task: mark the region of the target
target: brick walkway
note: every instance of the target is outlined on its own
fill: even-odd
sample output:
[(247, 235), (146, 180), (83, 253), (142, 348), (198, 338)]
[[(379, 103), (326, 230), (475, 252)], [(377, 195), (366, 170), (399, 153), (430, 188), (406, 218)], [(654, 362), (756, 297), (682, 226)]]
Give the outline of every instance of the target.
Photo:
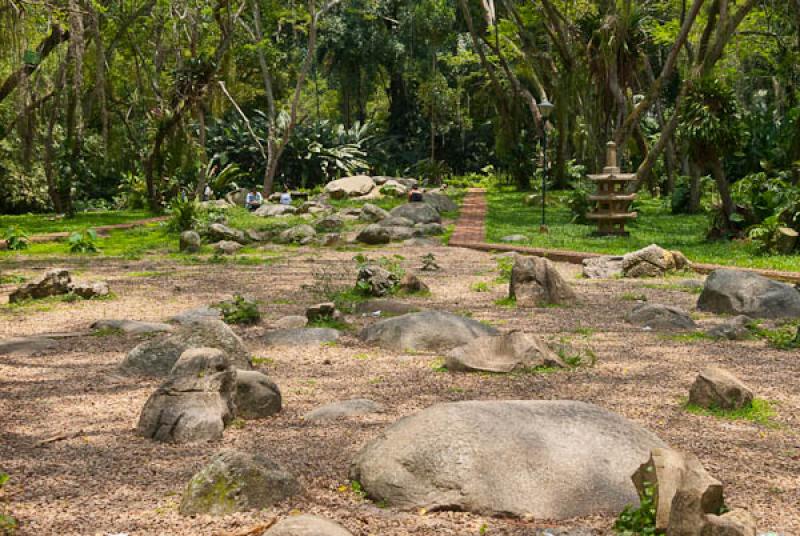
[[(450, 247), (461, 247), (490, 252), (516, 252), (529, 255), (544, 257), (557, 262), (563, 262), (575, 264), (582, 264), (584, 259), (599, 257), (603, 254), (552, 249), (536, 248), (505, 244), (486, 243), (485, 217), (488, 208), (484, 189), (476, 188), (471, 188), (465, 197), (459, 217), (449, 243)], [(714, 264), (692, 263), (692, 268), (696, 273), (707, 274), (717, 269), (732, 268), (753, 272), (774, 279), (796, 284), (800, 284), (800, 272), (792, 272), (734, 267)]]
[[(153, 223), (166, 221), (169, 217), (161, 216), (134, 221), (132, 222), (92, 227), (98, 235), (107, 235), (110, 231), (117, 230), (125, 230)], [(28, 242), (37, 243), (55, 241), (67, 239), (73, 232), (60, 232), (53, 233), (34, 235), (28, 238)], [(7, 245), (5, 240), (0, 240), (0, 249), (6, 249)]]

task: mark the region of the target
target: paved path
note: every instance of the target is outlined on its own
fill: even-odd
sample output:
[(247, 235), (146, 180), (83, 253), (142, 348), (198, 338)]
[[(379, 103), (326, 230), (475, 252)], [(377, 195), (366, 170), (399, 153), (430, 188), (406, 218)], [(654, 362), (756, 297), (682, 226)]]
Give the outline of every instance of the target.
[[(486, 243), (485, 217), (488, 208), (484, 189), (476, 188), (471, 188), (465, 197), (459, 217), (449, 243), (450, 247), (463, 247), (482, 251), (503, 252), (513, 252), (544, 257), (557, 262), (565, 262), (575, 264), (582, 264), (584, 259), (599, 257), (603, 254), (564, 250), (537, 248), (506, 244)], [(696, 273), (707, 274), (717, 269), (728, 268), (734, 268), (757, 273), (775, 279), (797, 284), (800, 284), (800, 272), (792, 272), (734, 267), (714, 264), (692, 263), (692, 268)]]
[[(155, 217), (124, 223), (101, 226), (88, 226), (88, 228), (94, 229), (98, 235), (107, 235), (110, 231), (117, 230), (125, 230), (153, 223), (166, 221), (169, 217), (162, 216), (160, 217)], [(28, 241), (34, 243), (56, 241), (69, 238), (73, 231), (62, 232), (34, 235), (29, 237)], [(0, 240), (0, 249), (6, 249), (7, 245), (5, 240)]]

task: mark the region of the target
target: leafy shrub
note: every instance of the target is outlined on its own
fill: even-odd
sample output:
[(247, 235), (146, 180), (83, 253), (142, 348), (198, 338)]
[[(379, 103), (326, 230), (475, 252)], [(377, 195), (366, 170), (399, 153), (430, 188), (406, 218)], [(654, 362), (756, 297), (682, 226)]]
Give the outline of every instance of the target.
[(691, 201), (691, 190), (690, 179), (687, 177), (681, 177), (676, 184), (671, 197), (671, 210), (672, 214), (685, 214), (689, 213)]
[(631, 506), (626, 507), (620, 514), (614, 525), (614, 529), (617, 534), (621, 536), (654, 536), (656, 532), (656, 490), (654, 486), (650, 484), (645, 484), (643, 492), (640, 496), (640, 505), (637, 509)]
[(198, 221), (199, 205), (195, 200), (188, 197), (183, 199), (179, 196), (174, 199), (169, 206), (170, 218), (168, 224), (168, 228), (172, 231), (177, 232), (181, 232), (193, 229)]
[(499, 276), (497, 279), (498, 282), (510, 282), (511, 278), (511, 275), (514, 263), (514, 258), (510, 256), (504, 256), (496, 259), (497, 267), (499, 272)]
[(8, 250), (18, 251), (27, 249), (29, 244), (28, 241), (28, 236), (26, 232), (17, 225), (15, 225), (6, 229), (4, 236), (6, 242), (6, 246)]
[(70, 252), (83, 254), (90, 253), (95, 253), (99, 250), (96, 244), (97, 234), (94, 229), (85, 229), (87, 230), (73, 232), (69, 237), (68, 242)]
[(261, 314), (259, 310), (257, 302), (249, 300), (238, 294), (236, 294), (232, 300), (224, 301), (219, 303), (214, 306), (222, 312), (224, 322), (231, 324), (249, 325), (258, 323), (261, 319)]
[(117, 194), (114, 198), (115, 203), (118, 208), (138, 209), (142, 209), (146, 207), (148, 202), (148, 195), (146, 181), (143, 175), (127, 172), (122, 177), (117, 190)]
[(582, 183), (578, 183), (570, 193), (567, 200), (567, 204), (573, 217), (572, 217), (571, 223), (584, 224), (588, 223), (586, 216), (593, 206), (589, 198), (590, 192)]

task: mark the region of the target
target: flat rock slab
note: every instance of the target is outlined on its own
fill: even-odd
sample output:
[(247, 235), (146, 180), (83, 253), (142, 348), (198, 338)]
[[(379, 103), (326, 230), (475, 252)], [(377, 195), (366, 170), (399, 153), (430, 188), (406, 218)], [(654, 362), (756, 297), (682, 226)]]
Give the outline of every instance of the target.
[(463, 346), (451, 350), (446, 357), (446, 367), (452, 371), (483, 371), (501, 373), (507, 373), (519, 369), (530, 369), (544, 366), (562, 368), (566, 366), (560, 358), (543, 343), (532, 336), (521, 332), (513, 332), (505, 335), (478, 338)]
[(104, 329), (117, 330), (132, 334), (143, 334), (165, 332), (169, 332), (173, 330), (174, 326), (164, 323), (142, 322), (142, 321), (119, 319), (106, 319), (97, 321), (91, 325), (91, 329), (100, 330)]
[(357, 304), (354, 311), (358, 314), (386, 317), (397, 316), (420, 311), (420, 308), (414, 305), (394, 300), (382, 299), (372, 299)]
[(190, 324), (199, 320), (213, 319), (218, 320), (222, 320), (222, 314), (220, 310), (212, 307), (204, 306), (192, 309), (183, 312), (170, 318), (169, 321), (183, 325)]
[(58, 343), (55, 339), (41, 336), (33, 336), (31, 337), (17, 337), (8, 339), (0, 340), (0, 355), (36, 355), (53, 351), (58, 348)]
[(351, 465), (350, 477), (360, 483), (371, 498), (386, 501), (393, 507), (404, 509), (450, 510), (467, 511), (488, 515), (532, 516), (541, 519), (562, 519), (606, 513), (617, 514), (629, 504), (638, 504), (638, 496), (630, 475), (649, 458), (651, 449), (665, 446), (658, 437), (634, 423), (594, 405), (575, 401), (473, 401), (439, 404), (396, 422), (360, 451)]
[(600, 257), (588, 258), (583, 260), (583, 269), (582, 273), (585, 278), (590, 279), (611, 279), (621, 277), (623, 273), (622, 268), (623, 256), (602, 256)]
[(308, 421), (317, 421), (330, 420), (345, 417), (349, 417), (384, 412), (384, 407), (380, 404), (368, 399), (354, 399), (344, 401), (331, 403), (320, 407), (306, 414), (303, 418)]
[(427, 351), (448, 349), (463, 345), (479, 337), (498, 335), (499, 333), (496, 329), (469, 318), (448, 313), (433, 311), (416, 312), (376, 322), (362, 330), (360, 338), (367, 343), (375, 344), (388, 349), (400, 351)]
[(296, 329), (281, 329), (268, 332), (264, 337), (264, 343), (268, 346), (304, 346), (319, 345), (334, 342), (339, 340), (341, 334), (338, 330), (329, 328), (298, 328)]
[(629, 323), (656, 330), (691, 330), (696, 328), (695, 322), (687, 312), (676, 307), (659, 304), (641, 304), (636, 306), (627, 314), (626, 319)]
[(312, 515), (301, 515), (287, 518), (278, 523), (266, 532), (263, 536), (354, 536), (349, 532), (340, 525), (324, 518)]

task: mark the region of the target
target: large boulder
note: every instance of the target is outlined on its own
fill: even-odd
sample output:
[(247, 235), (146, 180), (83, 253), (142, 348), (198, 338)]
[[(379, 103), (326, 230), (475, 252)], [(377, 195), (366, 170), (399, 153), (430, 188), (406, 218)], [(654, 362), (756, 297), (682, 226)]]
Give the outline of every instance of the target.
[(180, 234), (179, 243), (179, 251), (186, 253), (195, 253), (199, 252), (202, 246), (201, 236), (195, 231), (191, 230), (187, 230)]
[(304, 328), (308, 324), (308, 320), (306, 316), (294, 315), (288, 315), (280, 318), (273, 323), (272, 328), (279, 330)]
[(167, 380), (150, 396), (142, 410), (137, 427), (137, 433), (141, 436), (163, 442), (183, 443), (216, 440), (221, 438), (225, 427), (234, 417), (235, 409), (234, 394), (236, 386), (236, 370), (224, 352), (213, 348), (194, 348), (184, 351), (171, 371)]
[(352, 399), (347, 401), (336, 402), (322, 406), (313, 410), (305, 415), (304, 419), (308, 421), (318, 421), (331, 420), (344, 417), (349, 417), (384, 412), (383, 405), (368, 399)]
[(124, 370), (134, 373), (153, 376), (165, 376), (170, 372), (180, 356), (188, 349), (200, 347), (216, 348), (222, 350), (236, 368), (247, 370), (251, 369), (250, 354), (242, 341), (227, 324), (219, 320), (206, 319), (197, 321), (181, 326), (169, 335), (151, 339), (143, 342), (129, 352), (121, 365)]
[(741, 270), (721, 269), (713, 272), (707, 279), (698, 301), (698, 309), (719, 314), (747, 315), (753, 318), (800, 318), (800, 290), (785, 283), (775, 281), (755, 273)]
[(370, 299), (357, 304), (355, 308), (355, 313), (367, 316), (382, 316), (384, 317), (397, 316), (420, 311), (418, 306), (394, 300), (382, 299)]
[(377, 297), (383, 297), (393, 292), (399, 283), (400, 279), (396, 274), (379, 266), (373, 265), (368, 265), (360, 267), (357, 277), (356, 287), (369, 295)]
[(234, 255), (240, 251), (244, 247), (241, 243), (233, 241), (226, 240), (222, 240), (211, 246), (216, 254), (227, 255)]
[(303, 224), (285, 230), (278, 235), (277, 242), (284, 244), (290, 244), (295, 243), (303, 245), (310, 243), (316, 236), (316, 231), (311, 225)]
[(362, 207), (358, 218), (365, 222), (376, 223), (389, 217), (389, 212), (371, 203), (365, 203)]
[(107, 282), (103, 281), (96, 281), (90, 282), (84, 281), (74, 283), (72, 286), (71, 292), (75, 295), (87, 300), (91, 299), (107, 297), (111, 295), (111, 291)]
[(397, 351), (430, 351), (448, 349), (464, 345), (479, 337), (499, 335), (497, 330), (470, 318), (459, 316), (449, 313), (433, 311), (416, 312), (379, 321), (363, 329), (359, 337), (366, 342)]
[(390, 216), (380, 221), (379, 225), (383, 227), (412, 227), (416, 224), (413, 221), (407, 218), (395, 216)]
[(325, 191), (332, 199), (340, 199), (352, 197), (359, 197), (367, 195), (375, 188), (375, 184), (371, 177), (363, 175), (357, 175), (343, 178), (329, 182), (325, 187)]
[(753, 391), (733, 374), (728, 371), (718, 367), (710, 366), (703, 370), (697, 377), (690, 390), (689, 403), (705, 408), (712, 409), (733, 410), (751, 406), (754, 396)]
[(562, 368), (566, 366), (559, 356), (542, 343), (532, 336), (521, 332), (513, 332), (503, 335), (477, 338), (463, 346), (451, 350), (446, 357), (446, 366), (449, 371), (483, 371), (499, 373), (506, 373), (521, 369), (533, 369), (537, 367), (553, 367)]
[(59, 348), (59, 344), (57, 340), (44, 336), (33, 336), (29, 337), (15, 337), (0, 340), (0, 355), (39, 355), (57, 350)]
[(258, 208), (254, 213), (256, 216), (265, 217), (275, 217), (292, 215), (298, 212), (297, 208), (291, 205), (275, 204), (265, 204)]
[(169, 321), (183, 325), (189, 325), (201, 320), (221, 320), (223, 317), (222, 313), (218, 307), (201, 306), (184, 311), (169, 318)]
[(395, 208), (390, 212), (390, 216), (406, 218), (414, 223), (441, 223), (441, 216), (438, 210), (431, 206), (425, 203), (408, 203)]
[(435, 236), (442, 235), (446, 232), (444, 226), (438, 223), (428, 223), (426, 224), (416, 224), (414, 227), (414, 236), (422, 237), (429, 236)]
[(21, 286), (12, 292), (9, 297), (9, 303), (17, 303), (31, 299), (37, 299), (66, 294), (72, 290), (72, 281), (69, 271), (65, 269), (53, 269), (48, 271), (41, 277), (31, 282)]
[(544, 305), (561, 305), (573, 303), (578, 299), (575, 293), (571, 287), (558, 272), (554, 264), (547, 259), (541, 257), (521, 256), (517, 255), (512, 268), (511, 278), (509, 286), (509, 297), (514, 298), (518, 306), (527, 307), (534, 307)]
[(667, 305), (646, 303), (637, 305), (627, 314), (626, 319), (629, 323), (638, 325), (655, 330), (691, 330), (696, 328), (696, 324), (688, 313), (676, 307)]
[(358, 453), (351, 466), (350, 474), (372, 498), (402, 509), (459, 510), (491, 515), (561, 519), (621, 511), (626, 505), (638, 503), (637, 493), (629, 475), (646, 460), (651, 450), (664, 445), (657, 436), (620, 416), (593, 405), (574, 401), (515, 401), (473, 401), (439, 404), (396, 422)]
[(228, 450), (216, 455), (212, 462), (192, 477), (182, 498), (179, 510), (182, 515), (208, 514), (213, 515), (228, 515), (236, 512), (268, 508), (300, 492), (301, 488), (296, 478), (276, 463), (259, 454)]
[(391, 233), (388, 229), (377, 224), (371, 224), (362, 229), (357, 236), (356, 241), (370, 245), (375, 245), (388, 244), (391, 240)]
[(626, 254), (622, 260), (622, 268), (623, 276), (630, 278), (653, 277), (661, 277), (670, 272), (683, 269), (687, 267), (688, 261), (682, 253), (670, 251), (653, 244), (643, 249)]
[(583, 276), (588, 279), (612, 279), (622, 276), (622, 265), (623, 257), (619, 256), (603, 256), (599, 257), (588, 258), (583, 260)]
[(415, 232), (414, 228), (410, 227), (402, 226), (392, 226), (388, 227), (383, 227), (389, 232), (390, 240), (393, 241), (404, 241), (412, 238), (415, 236)]
[(275, 525), (266, 532), (263, 536), (353, 536), (351, 533), (338, 524), (324, 518), (312, 515), (300, 515), (291, 517), (285, 519)]
[(408, 187), (393, 179), (390, 179), (385, 182), (379, 189), (382, 194), (391, 196), (396, 197), (403, 197), (407, 195), (409, 191)]
[(269, 332), (264, 336), (263, 341), (266, 346), (316, 346), (329, 343), (333, 343), (339, 340), (341, 334), (338, 330), (329, 328), (298, 328), (296, 329), (280, 329)]
[(244, 419), (255, 419), (266, 418), (281, 411), (282, 405), (282, 398), (278, 386), (267, 376), (261, 372), (249, 370), (238, 370), (236, 380), (236, 393), (235, 397), (236, 415)]
[(447, 195), (435, 192), (427, 192), (423, 194), (423, 202), (435, 208), (439, 213), (448, 212), (452, 212), (458, 210), (458, 205)]
[(246, 237), (243, 231), (225, 225), (221, 223), (214, 223), (208, 227), (207, 234), (212, 241), (227, 241), (236, 242), (241, 244), (246, 242)]
[(332, 214), (324, 217), (315, 222), (314, 226), (317, 231), (325, 233), (328, 232), (336, 232), (341, 230), (345, 225), (345, 220), (336, 214)]

